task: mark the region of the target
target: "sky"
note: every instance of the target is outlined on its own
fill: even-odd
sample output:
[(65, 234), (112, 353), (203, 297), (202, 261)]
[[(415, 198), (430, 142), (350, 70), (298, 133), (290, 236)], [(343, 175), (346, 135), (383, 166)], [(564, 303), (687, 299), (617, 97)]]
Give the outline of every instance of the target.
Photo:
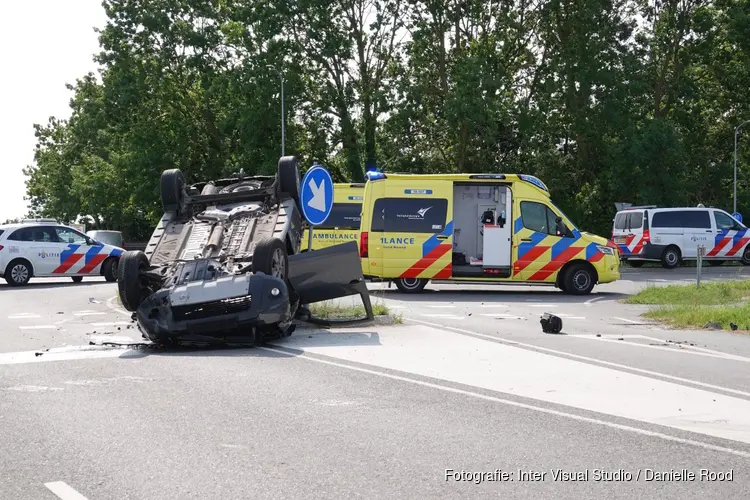
[(98, 68), (92, 57), (98, 50), (98, 34), (94, 32), (93, 27), (104, 27), (106, 16), (100, 0), (21, 0), (0, 3), (0, 18), (4, 21), (0, 30), (0, 56), (5, 70), (0, 78), (0, 168), (3, 175), (0, 185), (0, 224), (7, 219), (26, 216), (28, 202), (24, 200), (26, 189), (23, 168), (33, 163), (35, 141), (33, 125), (47, 123), (49, 117), (68, 118), (70, 114), (69, 102), (73, 94), (65, 88), (66, 83), (74, 84), (76, 79)]

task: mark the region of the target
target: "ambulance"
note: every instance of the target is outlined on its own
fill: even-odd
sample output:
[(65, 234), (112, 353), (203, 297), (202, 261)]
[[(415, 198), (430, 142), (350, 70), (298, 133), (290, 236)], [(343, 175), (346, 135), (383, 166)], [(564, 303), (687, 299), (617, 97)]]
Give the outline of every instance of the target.
[[(364, 183), (334, 183), (334, 201), (330, 215), (322, 225), (315, 226), (313, 230), (312, 251), (351, 241), (357, 241), (359, 234), (362, 203), (365, 185)], [(309, 239), (309, 226), (305, 229), (302, 244), (302, 252), (307, 251)]]
[(604, 238), (580, 231), (551, 201), (549, 191), (543, 182), (534, 176), (510, 174), (398, 174), (368, 172), (364, 193), (360, 238), (360, 254), (364, 275), (372, 281), (393, 281), (401, 292), (412, 293), (422, 291), (430, 280), (438, 282), (518, 283), (552, 285), (567, 293), (578, 295), (588, 295), (597, 283), (610, 283), (620, 278), (620, 258), (616, 245)]

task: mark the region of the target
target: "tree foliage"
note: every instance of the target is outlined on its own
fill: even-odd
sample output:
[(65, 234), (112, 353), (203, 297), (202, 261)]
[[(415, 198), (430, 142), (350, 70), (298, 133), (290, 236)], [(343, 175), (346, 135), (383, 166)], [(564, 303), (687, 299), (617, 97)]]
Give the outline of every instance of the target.
[[(409, 172), (523, 172), (538, 175), (550, 186), (554, 201), (584, 229), (608, 235), (616, 202), (674, 205), (702, 203), (731, 209), (734, 128), (750, 117), (750, 0), (337, 0), (215, 0), (199, 3), (183, 0), (104, 0), (108, 21), (100, 31), (99, 74), (84, 75), (72, 86), (71, 117), (36, 126), (35, 163), (26, 169), (32, 214), (72, 219), (81, 214), (92, 215), (101, 226), (123, 230), (130, 239), (147, 236), (159, 214), (158, 180), (162, 169), (179, 167), (194, 181), (238, 171), (272, 173), (281, 152), (281, 77), (283, 73), (286, 133), (285, 149), (308, 165), (315, 159), (329, 166), (337, 181), (362, 181), (366, 166)], [(741, 211), (750, 206), (747, 140), (740, 135), (738, 204)]]

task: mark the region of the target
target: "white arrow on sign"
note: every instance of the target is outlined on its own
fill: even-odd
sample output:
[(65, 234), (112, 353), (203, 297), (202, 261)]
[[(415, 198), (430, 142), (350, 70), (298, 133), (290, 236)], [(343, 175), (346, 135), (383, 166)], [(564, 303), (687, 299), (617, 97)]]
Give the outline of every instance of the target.
[(313, 179), (310, 179), (309, 186), (313, 194), (311, 198), (308, 203), (308, 206), (319, 211), (324, 212), (326, 211), (326, 201), (325, 194), (324, 183), (323, 179), (320, 180), (320, 184), (316, 185)]

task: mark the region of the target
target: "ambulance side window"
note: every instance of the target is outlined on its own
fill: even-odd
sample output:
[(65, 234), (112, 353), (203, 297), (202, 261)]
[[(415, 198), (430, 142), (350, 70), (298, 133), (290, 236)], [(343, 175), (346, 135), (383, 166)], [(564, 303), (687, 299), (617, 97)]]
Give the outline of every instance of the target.
[(545, 234), (556, 235), (556, 216), (549, 207), (543, 204), (534, 202), (521, 201), (521, 216), (524, 227), (533, 231)]

